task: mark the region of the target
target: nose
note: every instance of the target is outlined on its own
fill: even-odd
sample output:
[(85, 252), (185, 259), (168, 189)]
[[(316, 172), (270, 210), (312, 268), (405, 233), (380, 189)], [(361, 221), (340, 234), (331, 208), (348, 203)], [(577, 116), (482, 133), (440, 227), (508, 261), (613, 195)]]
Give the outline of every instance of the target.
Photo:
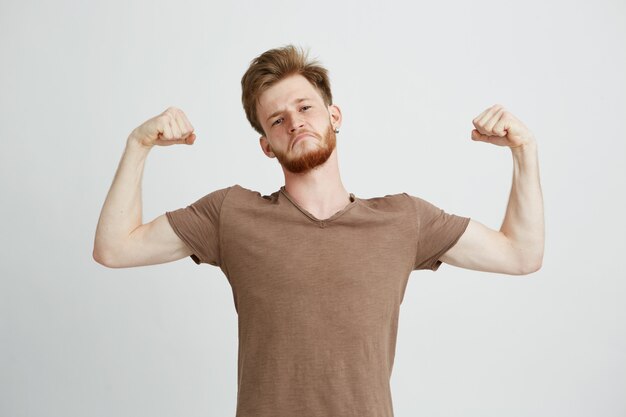
[(292, 133), (301, 128), (304, 126), (304, 122), (300, 116), (300, 114), (296, 113), (297, 114), (293, 114), (289, 115), (289, 123), (290, 133)]

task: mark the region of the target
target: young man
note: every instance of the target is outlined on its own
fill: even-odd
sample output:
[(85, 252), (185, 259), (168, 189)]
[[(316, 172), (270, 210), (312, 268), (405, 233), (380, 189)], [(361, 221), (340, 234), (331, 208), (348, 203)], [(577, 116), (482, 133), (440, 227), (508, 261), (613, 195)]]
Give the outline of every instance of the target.
[(519, 275), (538, 271), (542, 262), (544, 242), (543, 212), (536, 144), (532, 133), (500, 104), (488, 108), (473, 120), (472, 139), (510, 147), (514, 163), (513, 184), (505, 219), (499, 232), (471, 219), (447, 213), (424, 200), (404, 193), (362, 200), (346, 190), (339, 175), (335, 138), (343, 121), (339, 107), (333, 103), (327, 71), (296, 48), (289, 46), (267, 51), (253, 61), (242, 79), (242, 99), (247, 118), (260, 135), (260, 145), (267, 157), (277, 158), (284, 172), (285, 185), (269, 196), (236, 185), (213, 191), (187, 207), (170, 211), (143, 225), (140, 186), (145, 159), (153, 145), (194, 144), (194, 129), (182, 111), (172, 107), (131, 131), (124, 154), (98, 221), (93, 256), (101, 264), (115, 268), (165, 263), (189, 256), (194, 262), (219, 266), (231, 283), (239, 324), (237, 416), (393, 416), (390, 382), (394, 358), (399, 309), (410, 272), (419, 269), (437, 270), (442, 262), (469, 269)]

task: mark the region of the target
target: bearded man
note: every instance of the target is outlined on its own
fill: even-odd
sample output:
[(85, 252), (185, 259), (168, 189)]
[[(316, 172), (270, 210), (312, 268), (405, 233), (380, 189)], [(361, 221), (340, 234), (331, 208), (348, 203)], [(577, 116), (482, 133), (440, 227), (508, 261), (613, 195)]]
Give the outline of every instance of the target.
[(327, 70), (300, 50), (290, 45), (266, 51), (252, 61), (242, 80), (242, 100), (247, 119), (259, 135), (259, 145), (266, 156), (279, 160), (286, 183), (269, 196), (236, 184), (213, 191), (189, 205), (161, 215), (142, 225), (141, 178), (146, 157), (154, 145), (193, 144), (196, 139), (193, 127), (182, 110), (172, 107), (135, 128), (127, 138), (127, 145), (101, 213), (96, 232), (93, 256), (97, 262), (114, 269), (171, 262), (188, 256), (197, 264), (208, 263), (221, 269), (231, 285), (239, 326), (237, 417), (351, 416), (366, 417), (393, 417), (390, 381), (394, 359), (400, 306), (411, 271), (425, 269), (436, 271), (443, 262), (462, 268), (515, 275), (529, 274), (541, 268), (544, 244), (543, 207), (535, 137), (522, 123), (501, 105), (490, 106), (475, 118), (471, 139), (511, 148), (514, 164), (513, 185), (501, 230), (495, 231), (470, 218), (449, 213), (416, 196), (402, 193), (362, 199), (347, 191), (340, 178), (335, 140), (343, 119), (339, 106), (333, 103)]

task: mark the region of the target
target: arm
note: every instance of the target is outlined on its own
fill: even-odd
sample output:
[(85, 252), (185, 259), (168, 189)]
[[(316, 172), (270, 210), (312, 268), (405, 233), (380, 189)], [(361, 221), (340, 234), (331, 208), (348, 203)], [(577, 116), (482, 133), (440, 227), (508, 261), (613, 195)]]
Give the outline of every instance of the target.
[(180, 109), (170, 108), (163, 113), (147, 121), (132, 132), (128, 138), (125, 150), (102, 209), (96, 230), (93, 253), (93, 258), (100, 264), (114, 268), (147, 265), (173, 261), (191, 255), (191, 251), (174, 232), (164, 214), (146, 224), (142, 224), (141, 182), (146, 158), (153, 145), (163, 146), (178, 143), (192, 144), (195, 139), (193, 129)]
[(503, 223), (499, 231), (492, 230), (478, 222), (471, 220), (466, 230), (456, 244), (441, 257), (441, 261), (464, 268), (483, 271), (519, 275), (532, 273), (540, 269), (542, 264), (544, 247), (544, 225), (543, 202), (539, 173), (537, 145), (534, 136), (522, 123), (500, 106), (496, 105), (487, 110), (474, 120), (475, 129), (472, 133), (473, 139), (511, 148), (514, 163), (512, 187)]

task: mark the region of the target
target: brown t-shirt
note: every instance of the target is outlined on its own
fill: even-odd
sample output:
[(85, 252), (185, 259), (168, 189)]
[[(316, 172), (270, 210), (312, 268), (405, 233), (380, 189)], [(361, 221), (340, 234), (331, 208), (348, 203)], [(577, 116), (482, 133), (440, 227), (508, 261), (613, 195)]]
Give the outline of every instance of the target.
[(455, 244), (466, 228), (470, 219), (447, 213), (424, 200), (404, 193), (364, 199), (350, 195), (350, 203), (329, 218), (320, 220), (299, 205), (283, 187), (269, 196), (235, 185), (208, 194), (187, 207), (165, 213), (175, 232), (193, 251), (191, 257), (196, 264), (206, 263), (220, 267), (230, 283), (238, 316), (238, 388), (236, 417), (393, 417), (390, 381), (395, 353), (399, 309), (410, 273), (417, 269), (437, 270), (442, 262), (437, 259)]

